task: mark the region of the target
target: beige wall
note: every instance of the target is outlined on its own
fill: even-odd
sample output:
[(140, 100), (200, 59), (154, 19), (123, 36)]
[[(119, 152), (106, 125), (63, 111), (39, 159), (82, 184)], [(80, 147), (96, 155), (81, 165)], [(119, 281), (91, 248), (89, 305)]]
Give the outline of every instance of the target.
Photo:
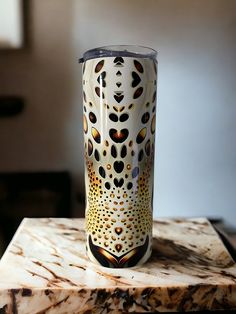
[[(0, 166), (1, 171), (49, 169), (75, 169), (81, 166), (81, 156), (80, 147), (82, 140), (81, 136), (80, 119), (79, 73), (80, 69), (77, 63), (77, 52), (73, 50), (72, 35), (73, 1), (37, 1), (29, 1), (30, 26), (29, 31), (29, 48), (18, 52), (4, 52), (0, 54), (0, 94), (15, 94), (24, 96), (26, 104), (24, 113), (15, 118), (0, 120), (0, 141), (1, 145)], [(75, 87), (76, 83), (78, 87), (78, 92)], [(76, 76), (77, 81), (73, 82)]]
[(159, 51), (159, 91), (158, 101), (155, 215), (223, 215), (230, 221), (236, 222), (235, 206), (236, 202), (236, 144), (235, 140), (236, 128), (236, 39), (236, 0), (125, 0), (117, 1), (101, 0), (97, 1), (87, 0), (32, 0), (30, 4), (30, 49), (16, 53), (0, 53), (0, 93), (16, 93), (24, 96), (27, 103), (25, 113), (15, 118), (0, 120), (0, 171), (50, 169), (70, 169), (82, 186), (83, 162), (81, 117), (82, 113), (80, 84), (81, 74), (77, 59), (86, 49), (102, 45), (124, 43), (151, 46)]

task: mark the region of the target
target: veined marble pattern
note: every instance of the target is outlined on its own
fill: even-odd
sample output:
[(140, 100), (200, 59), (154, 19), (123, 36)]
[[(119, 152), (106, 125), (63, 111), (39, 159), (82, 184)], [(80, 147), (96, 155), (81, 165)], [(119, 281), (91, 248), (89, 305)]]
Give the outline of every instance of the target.
[(154, 222), (153, 235), (153, 250), (152, 257), (145, 265), (124, 269), (109, 269), (91, 263), (86, 256), (84, 224), (84, 219), (66, 219), (56, 218), (34, 219), (25, 218), (0, 262), (0, 313), (36, 314), (91, 313), (129, 313), (134, 312), (145, 313), (157, 311), (167, 312), (174, 311), (195, 311), (199, 310), (236, 309), (236, 265), (222, 243), (216, 232), (207, 220), (203, 218), (193, 219), (161, 219)]

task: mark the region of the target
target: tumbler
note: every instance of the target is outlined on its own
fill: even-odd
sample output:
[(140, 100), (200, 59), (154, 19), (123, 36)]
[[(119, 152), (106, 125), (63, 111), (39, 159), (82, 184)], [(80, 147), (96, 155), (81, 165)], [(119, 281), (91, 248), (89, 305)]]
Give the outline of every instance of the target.
[(152, 230), (154, 155), (155, 131), (156, 103), (157, 68), (156, 51), (148, 47), (120, 45), (95, 48), (86, 52), (80, 60), (83, 71), (83, 119), (85, 166), (86, 210), (85, 214), (87, 242), (87, 254), (90, 260), (104, 267), (115, 268), (132, 267), (144, 263), (150, 257), (152, 248)]

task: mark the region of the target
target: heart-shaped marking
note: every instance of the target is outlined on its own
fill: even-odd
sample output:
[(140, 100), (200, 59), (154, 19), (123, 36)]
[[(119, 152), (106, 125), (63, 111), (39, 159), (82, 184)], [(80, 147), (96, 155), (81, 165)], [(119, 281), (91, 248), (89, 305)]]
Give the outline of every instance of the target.
[(122, 233), (123, 229), (120, 227), (116, 227), (115, 230), (116, 234), (119, 235)]
[(114, 99), (119, 103), (123, 100), (124, 96), (125, 95), (114, 95)]
[(116, 57), (113, 62), (115, 63), (115, 66), (123, 66), (124, 60), (122, 57)]
[(122, 178), (118, 180), (119, 179), (115, 178), (114, 181), (115, 186), (118, 187), (122, 187), (122, 186), (124, 183), (124, 179)]
[(113, 128), (109, 130), (109, 134), (111, 139), (115, 142), (117, 143), (121, 143), (125, 141), (128, 137), (129, 136), (129, 132), (128, 129), (123, 129), (119, 131), (115, 129), (114, 130)]
[(117, 173), (121, 173), (122, 172), (124, 168), (124, 164), (123, 161), (115, 161), (114, 164), (114, 168)]
[(97, 80), (100, 85), (101, 83), (103, 87), (106, 87), (106, 80), (105, 82), (106, 72), (104, 71), (98, 76)]
[(133, 79), (132, 84), (133, 89), (135, 87), (140, 83), (141, 79), (137, 73), (133, 71), (132, 74)]

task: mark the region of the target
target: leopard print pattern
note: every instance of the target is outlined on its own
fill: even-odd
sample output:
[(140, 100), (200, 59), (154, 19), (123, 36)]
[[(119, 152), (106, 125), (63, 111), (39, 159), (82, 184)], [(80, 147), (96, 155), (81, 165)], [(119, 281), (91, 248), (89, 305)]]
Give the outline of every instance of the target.
[(85, 151), (86, 219), (87, 243), (87, 253), (91, 260), (105, 267), (130, 267), (145, 262), (151, 254), (152, 226), (153, 169), (154, 156), (156, 94), (156, 82), (157, 70), (155, 61), (147, 58), (119, 57), (106, 57), (87, 60), (83, 65), (83, 99), (84, 105), (83, 120)]

